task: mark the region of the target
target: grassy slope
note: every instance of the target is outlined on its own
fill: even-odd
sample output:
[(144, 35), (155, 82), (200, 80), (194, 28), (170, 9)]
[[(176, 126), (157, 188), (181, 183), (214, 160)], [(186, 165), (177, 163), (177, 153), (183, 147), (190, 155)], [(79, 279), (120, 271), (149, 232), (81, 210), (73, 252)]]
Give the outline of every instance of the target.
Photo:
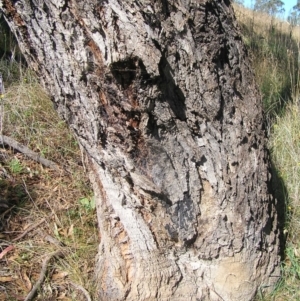
[[(0, 300), (23, 300), (38, 277), (41, 267), (41, 262), (45, 255), (59, 248), (63, 251), (64, 257), (53, 260), (49, 268), (46, 280), (39, 291), (38, 300), (85, 300), (83, 293), (72, 285), (74, 282), (86, 288), (93, 294), (93, 283), (92, 279), (95, 253), (97, 249), (97, 240), (96, 219), (92, 195), (81, 161), (81, 153), (72, 135), (59, 119), (53, 109), (50, 101), (38, 84), (34, 76), (20, 64), (10, 63), (2, 59), (0, 63), (0, 70), (6, 78), (7, 94), (1, 104), (1, 113), (3, 133), (12, 137), (48, 158), (60, 164), (62, 170), (58, 172), (49, 170), (10, 149), (0, 149), (0, 199), (8, 201), (10, 208), (0, 214), (0, 251), (11, 244), (12, 240), (29, 227), (44, 219), (44, 223), (34, 229), (21, 239), (13, 243), (14, 247), (0, 262)], [(258, 296), (258, 300), (300, 300), (299, 290), (300, 284), (300, 213), (299, 196), (300, 174), (300, 139), (299, 104), (289, 99), (297, 99), (299, 93), (298, 66), (298, 54), (300, 29), (290, 29), (286, 23), (273, 20), (267, 15), (255, 14), (251, 11), (240, 7), (236, 7), (236, 14), (243, 32), (243, 37), (252, 58), (258, 84), (262, 92), (270, 137), (270, 145), (273, 163), (282, 181), (277, 182), (278, 197), (285, 198), (287, 222), (285, 226), (285, 233), (287, 238), (285, 259), (283, 263), (283, 278), (271, 296)], [(10, 36), (5, 36), (5, 46), (0, 44), (0, 48), (13, 48), (14, 44)]]
[(300, 112), (299, 103), (292, 102), (287, 105), (284, 114), (276, 118), (272, 126), (272, 130), (270, 142), (270, 146), (272, 153), (273, 162), (278, 171), (283, 183), (280, 185), (285, 185), (286, 193), (285, 192), (286, 214), (286, 218), (287, 222), (285, 226), (285, 233), (287, 237), (285, 259), (283, 263), (283, 279), (271, 300), (300, 300), (300, 203), (299, 199), (300, 185)]
[(259, 295), (257, 300), (300, 300), (300, 202), (299, 198), (300, 186), (300, 121), (299, 84), (299, 57), (300, 27), (292, 28), (285, 22), (274, 19), (265, 14), (257, 13), (239, 6), (235, 6), (237, 18), (243, 33), (243, 38), (251, 56), (257, 82), (263, 98), (268, 129), (270, 150), (275, 173), (277, 177), (275, 188), (277, 195), (285, 205), (285, 219), (284, 232), (286, 239), (285, 259), (282, 264), (282, 279), (273, 293), (268, 296)]

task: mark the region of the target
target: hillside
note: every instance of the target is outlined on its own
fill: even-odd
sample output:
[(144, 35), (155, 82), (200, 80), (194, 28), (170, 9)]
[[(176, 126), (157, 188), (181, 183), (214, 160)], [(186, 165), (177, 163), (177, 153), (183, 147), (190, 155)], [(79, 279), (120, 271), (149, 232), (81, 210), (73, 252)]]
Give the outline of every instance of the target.
[(285, 221), (284, 229), (285, 245), (285, 252), (283, 256), (282, 273), (282, 279), (272, 296), (258, 296), (257, 300), (300, 300), (300, 209), (299, 193), (300, 189), (300, 136), (299, 69), (299, 59), (300, 27), (293, 27), (285, 21), (275, 19), (268, 15), (252, 11), (236, 4), (235, 9), (237, 19), (240, 26), (245, 44), (249, 51), (257, 81), (263, 99), (269, 145), (273, 166), (274, 187), (278, 201), (284, 204), (283, 212)]

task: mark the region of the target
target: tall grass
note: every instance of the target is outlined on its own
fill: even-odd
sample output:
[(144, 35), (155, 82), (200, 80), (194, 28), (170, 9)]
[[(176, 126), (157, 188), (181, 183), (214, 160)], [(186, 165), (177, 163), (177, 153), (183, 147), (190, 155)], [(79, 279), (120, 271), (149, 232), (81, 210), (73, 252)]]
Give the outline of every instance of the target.
[(0, 71), (7, 85), (19, 81), (23, 76), (24, 68), (26, 64), (24, 59), (23, 59), (17, 44), (17, 42), (10, 30), (4, 19), (0, 16)]
[(298, 96), (299, 86), (299, 51), (300, 31), (296, 28), (292, 28), (289, 24), (284, 21), (276, 19), (264, 13), (256, 12), (240, 6), (235, 6), (236, 15), (241, 28), (244, 41), (247, 48), (252, 59), (253, 66), (257, 82), (259, 86), (263, 100), (265, 112), (268, 118), (271, 118), (277, 114), (279, 114), (289, 100)]
[(291, 101), (287, 105), (283, 114), (276, 117), (272, 125), (271, 133), (269, 142), (273, 163), (283, 183), (279, 183), (279, 185), (284, 185), (286, 190), (283, 195), (285, 198), (286, 209), (285, 213), (286, 217), (286, 222), (284, 231), (286, 238), (286, 242), (285, 259), (282, 268), (282, 280), (277, 290), (272, 296), (271, 300), (300, 300), (300, 210), (300, 117), (300, 109), (299, 102)]
[(300, 28), (291, 26), (285, 22), (262, 13), (256, 12), (239, 6), (235, 6), (236, 15), (241, 28), (244, 40), (251, 56), (257, 82), (263, 99), (265, 115), (268, 122), (269, 136), (269, 147), (276, 177), (274, 188), (277, 196), (284, 204), (285, 226), (284, 224), (285, 248), (284, 260), (282, 264), (282, 278), (273, 293), (267, 296), (258, 296), (258, 300), (270, 300), (275, 301), (300, 300), (300, 170), (300, 105), (299, 101), (300, 85), (299, 55), (300, 35)]

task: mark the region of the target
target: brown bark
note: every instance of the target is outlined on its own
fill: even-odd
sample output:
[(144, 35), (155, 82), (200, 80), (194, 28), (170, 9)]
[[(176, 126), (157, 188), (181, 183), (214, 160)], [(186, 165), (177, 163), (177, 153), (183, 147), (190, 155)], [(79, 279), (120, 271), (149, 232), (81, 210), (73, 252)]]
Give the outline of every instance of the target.
[(279, 278), (279, 234), (275, 201), (270, 192), (269, 162), (266, 151), (260, 99), (229, 1), (143, 0), (89, 0), (85, 1), (65, 0), (22, 0), (16, 1), (2, 0), (2, 9), (29, 63), (38, 73), (51, 95), (59, 113), (69, 124), (89, 156), (90, 175), (97, 200), (97, 214), (101, 236), (96, 275), (100, 300), (251, 300), (259, 288), (270, 289)]

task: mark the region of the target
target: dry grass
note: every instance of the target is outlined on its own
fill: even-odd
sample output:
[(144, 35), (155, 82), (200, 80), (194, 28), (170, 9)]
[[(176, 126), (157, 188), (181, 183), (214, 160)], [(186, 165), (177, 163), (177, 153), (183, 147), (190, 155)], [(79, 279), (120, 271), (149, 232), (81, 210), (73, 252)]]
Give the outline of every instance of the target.
[(300, 108), (298, 102), (292, 102), (287, 105), (285, 112), (282, 116), (278, 116), (272, 127), (272, 131), (270, 141), (270, 148), (272, 152), (273, 162), (285, 187), (286, 207), (286, 218), (285, 233), (287, 237), (285, 259), (282, 270), (283, 274), (283, 279), (277, 290), (273, 295), (271, 300), (300, 300), (300, 211), (300, 117)]
[[(67, 127), (58, 117), (49, 99), (32, 74), (25, 70), (19, 80), (7, 88), (7, 93), (2, 104), (3, 118), (3, 133), (26, 145), (33, 150), (54, 161), (61, 166), (61, 171), (53, 171), (27, 159), (24, 155), (5, 148), (0, 148), (0, 184), (1, 188), (0, 203), (7, 202), (9, 209), (0, 214), (1, 229), (0, 240), (0, 253), (8, 246), (13, 245), (14, 249), (8, 252), (0, 262), (0, 300), (23, 300), (38, 278), (41, 268), (41, 262), (46, 255), (56, 250), (61, 250), (64, 256), (60, 258), (54, 258), (48, 268), (46, 279), (38, 293), (36, 300), (86, 300), (82, 292), (74, 287), (71, 283), (76, 283), (86, 288), (92, 294), (94, 289), (93, 282), (94, 262), (98, 244), (96, 216), (92, 200), (92, 194), (89, 182), (81, 164), (81, 154), (77, 144)], [(19, 240), (14, 241), (17, 237), (39, 221), (43, 221), (39, 226), (35, 227)]]
[[(260, 12), (247, 8), (243, 6), (234, 4), (234, 8), (237, 20), (240, 24), (242, 23), (247, 25), (249, 28), (254, 28), (254, 31), (264, 35), (266, 27), (274, 26), (280, 29), (281, 32), (287, 34), (292, 34), (293, 38), (299, 41), (300, 39), (300, 27), (298, 26), (292, 28), (290, 24), (287, 21), (275, 18), (265, 13)], [(247, 24), (250, 24), (251, 26), (248, 26)]]
[(279, 29), (282, 33), (290, 35), (291, 34), (296, 40), (300, 40), (300, 34), (299, 27), (292, 28), (288, 22), (273, 17), (265, 13), (260, 12), (256, 11), (256, 12), (252, 10), (239, 5), (234, 5), (235, 14), (239, 23), (247, 26), (251, 30), (252, 30), (258, 34), (265, 36), (266, 28), (270, 28), (272, 26)]
[(77, 143), (63, 121), (58, 116), (54, 110), (48, 97), (38, 83), (35, 77), (28, 70), (19, 82), (15, 82), (6, 90), (6, 100), (4, 106), (4, 121), (3, 134), (10, 136), (22, 143), (26, 145), (34, 151), (38, 152), (50, 159), (64, 164), (70, 159), (74, 159), (78, 150)]
[(269, 121), (270, 147), (275, 173), (279, 176), (274, 189), (285, 204), (286, 209), (284, 213), (286, 221), (284, 231), (286, 238), (285, 258), (282, 264), (282, 279), (272, 294), (265, 296), (258, 296), (258, 300), (271, 301), (281, 301), (300, 300), (300, 197), (300, 113), (299, 94), (300, 90), (299, 79), (299, 59), (300, 27), (291, 28), (286, 22), (272, 18), (266, 14), (254, 12), (240, 6), (235, 6), (237, 18), (242, 29), (244, 41), (250, 52), (257, 82), (264, 100), (266, 116), (270, 117)]
[(282, 110), (286, 102), (293, 98), (299, 97), (299, 59), (300, 27), (296, 27), (292, 28), (287, 22), (277, 19), (271, 17), (267, 14), (252, 11), (252, 10), (237, 5), (235, 8), (236, 15), (241, 28), (244, 41), (252, 58), (253, 66), (258, 84), (260, 88), (264, 103), (266, 115), (271, 118)]

